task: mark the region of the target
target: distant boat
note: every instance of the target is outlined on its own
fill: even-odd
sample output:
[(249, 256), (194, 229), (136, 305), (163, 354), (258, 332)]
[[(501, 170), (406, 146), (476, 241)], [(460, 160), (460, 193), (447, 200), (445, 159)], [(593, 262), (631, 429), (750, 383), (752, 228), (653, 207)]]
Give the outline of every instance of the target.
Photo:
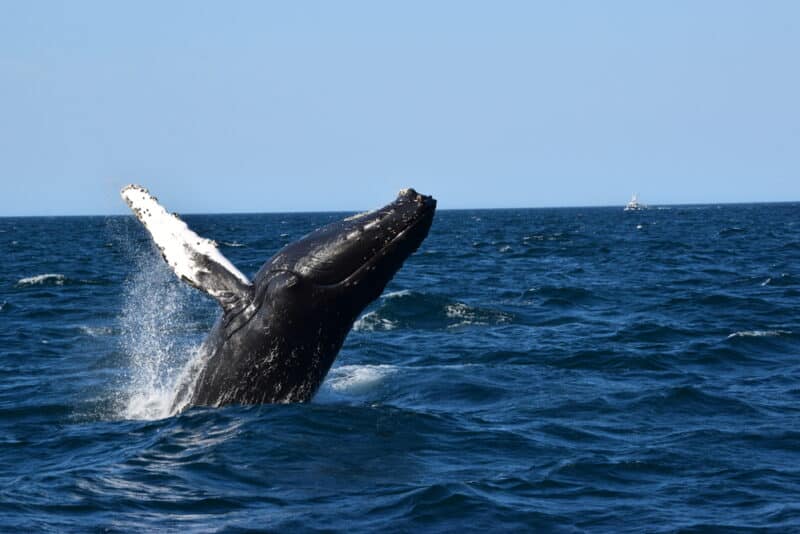
[(625, 205), (624, 211), (638, 211), (647, 209), (647, 206), (638, 202), (637, 194), (634, 194), (629, 202)]

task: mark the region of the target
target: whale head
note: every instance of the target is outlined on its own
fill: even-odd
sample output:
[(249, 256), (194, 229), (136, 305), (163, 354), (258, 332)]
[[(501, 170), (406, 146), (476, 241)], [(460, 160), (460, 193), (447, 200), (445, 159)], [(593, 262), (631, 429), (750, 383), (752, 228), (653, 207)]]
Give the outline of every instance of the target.
[(348, 310), (354, 320), (364, 307), (379, 296), (387, 284), (409, 256), (418, 248), (427, 235), (434, 217), (436, 202), (432, 197), (419, 194), (413, 189), (403, 189), (394, 201), (381, 208), (349, 217), (316, 230), (279, 251), (261, 268), (255, 282), (259, 284), (274, 276), (284, 280), (265, 296), (268, 300), (288, 296), (275, 293), (298, 291), (311, 291), (321, 304), (330, 299), (335, 299), (338, 311)]

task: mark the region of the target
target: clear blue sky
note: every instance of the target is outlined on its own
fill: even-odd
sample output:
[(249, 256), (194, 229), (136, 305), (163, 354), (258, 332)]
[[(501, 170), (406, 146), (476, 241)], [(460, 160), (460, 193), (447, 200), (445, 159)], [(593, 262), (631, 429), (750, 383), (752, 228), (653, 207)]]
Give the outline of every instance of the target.
[(8, 1), (0, 3), (0, 215), (125, 213), (118, 190), (132, 181), (149, 187), (171, 209), (182, 212), (242, 212), (364, 209), (389, 201), (401, 187), (411, 186), (438, 197), (442, 208), (624, 204), (635, 191), (647, 203), (678, 203), (800, 200), (800, 1), (599, 1), (245, 2)]

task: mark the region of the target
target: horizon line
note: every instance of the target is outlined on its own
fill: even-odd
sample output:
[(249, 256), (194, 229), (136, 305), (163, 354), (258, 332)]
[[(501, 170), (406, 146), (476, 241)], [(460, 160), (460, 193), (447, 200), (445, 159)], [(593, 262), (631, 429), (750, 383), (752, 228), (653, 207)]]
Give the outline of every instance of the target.
[[(170, 212), (183, 216), (213, 216), (236, 215), (285, 215), (355, 213), (363, 211), (365, 209), (342, 209), (340, 210), (308, 210), (286, 211), (264, 211), (260, 212), (250, 211), (218, 212), (182, 212), (178, 211)], [(448, 208), (437, 209), (438, 212), (511, 210), (581, 209), (596, 209), (619, 208), (622, 212), (626, 204), (599, 204), (595, 205), (537, 206), (474, 207)], [(697, 202), (666, 204), (646, 204), (644, 209), (660, 208), (710, 206), (720, 206), (790, 204), (800, 203), (800, 200), (784, 200), (780, 201), (759, 201)], [(123, 213), (46, 214), (0, 215), (0, 219), (25, 218), (90, 217), (125, 217), (133, 214)]]

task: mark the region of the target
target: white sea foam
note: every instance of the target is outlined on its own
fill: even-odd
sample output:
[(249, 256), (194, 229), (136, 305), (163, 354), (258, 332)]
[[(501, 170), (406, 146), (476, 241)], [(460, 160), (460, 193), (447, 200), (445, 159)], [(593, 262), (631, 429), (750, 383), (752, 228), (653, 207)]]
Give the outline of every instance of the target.
[(235, 248), (244, 247), (247, 245), (234, 241), (232, 242), (227, 242), (223, 241), (221, 243), (226, 246)]
[(124, 409), (121, 415), (124, 419), (145, 420), (156, 420), (168, 417), (172, 414), (170, 410), (174, 397), (174, 392), (169, 388), (160, 388), (139, 392), (135, 392), (128, 398)]
[(58, 273), (45, 273), (47, 274), (42, 274), (24, 278), (18, 280), (17, 285), (23, 286), (34, 285), (39, 285), (47, 283), (51, 283), (57, 285), (63, 285), (65, 280), (65, 275)]
[(476, 310), (466, 304), (458, 302), (445, 305), (445, 313), (448, 318), (460, 320), (459, 322), (449, 327), (454, 327), (472, 325), (484, 325), (488, 324), (484, 317), (480, 317)]
[(391, 365), (342, 365), (331, 370), (326, 381), (326, 386), (337, 393), (344, 394), (361, 395), (370, 391), (382, 383), (385, 378), (397, 372), (398, 368)]
[(113, 333), (113, 329), (110, 327), (92, 327), (83, 325), (79, 327), (82, 332), (87, 335), (93, 337), (98, 337), (111, 335)]
[(390, 292), (384, 295), (382, 299), (390, 300), (390, 299), (406, 297), (412, 295), (412, 291), (407, 289), (402, 290)]
[(498, 324), (508, 323), (512, 320), (512, 316), (503, 312), (492, 310), (482, 310), (474, 308), (464, 303), (458, 302), (445, 305), (445, 313), (448, 318), (458, 320), (458, 322), (447, 327), (450, 328), (456, 328), (464, 326)]
[(449, 328), (456, 328), (465, 326), (482, 325), (487, 325), (488, 322), (479, 317), (475, 310), (464, 303), (456, 302), (445, 306), (445, 313), (448, 318), (457, 320), (459, 321), (446, 327)]
[(753, 330), (751, 331), (738, 331), (731, 334), (727, 336), (728, 339), (740, 337), (776, 337), (784, 335), (791, 335), (793, 331), (781, 330)]
[(193, 392), (195, 382), (205, 363), (205, 356), (200, 347), (189, 350), (188, 362), (184, 366), (177, 365), (166, 369), (165, 380), (152, 379), (156, 376), (147, 369), (144, 373), (139, 375), (139, 379), (132, 382), (139, 385), (140, 389), (129, 390), (121, 416), (127, 419), (146, 420), (153, 420), (166, 418), (181, 412), (187, 406)]
[(366, 332), (385, 330), (393, 330), (398, 327), (398, 323), (389, 319), (379, 316), (378, 312), (374, 311), (370, 311), (357, 319), (353, 326), (353, 331), (368, 331)]
[(459, 302), (454, 302), (456, 303), (449, 304), (445, 306), (445, 310), (447, 317), (451, 318), (466, 319), (474, 319), (475, 315), (474, 310), (467, 305)]

